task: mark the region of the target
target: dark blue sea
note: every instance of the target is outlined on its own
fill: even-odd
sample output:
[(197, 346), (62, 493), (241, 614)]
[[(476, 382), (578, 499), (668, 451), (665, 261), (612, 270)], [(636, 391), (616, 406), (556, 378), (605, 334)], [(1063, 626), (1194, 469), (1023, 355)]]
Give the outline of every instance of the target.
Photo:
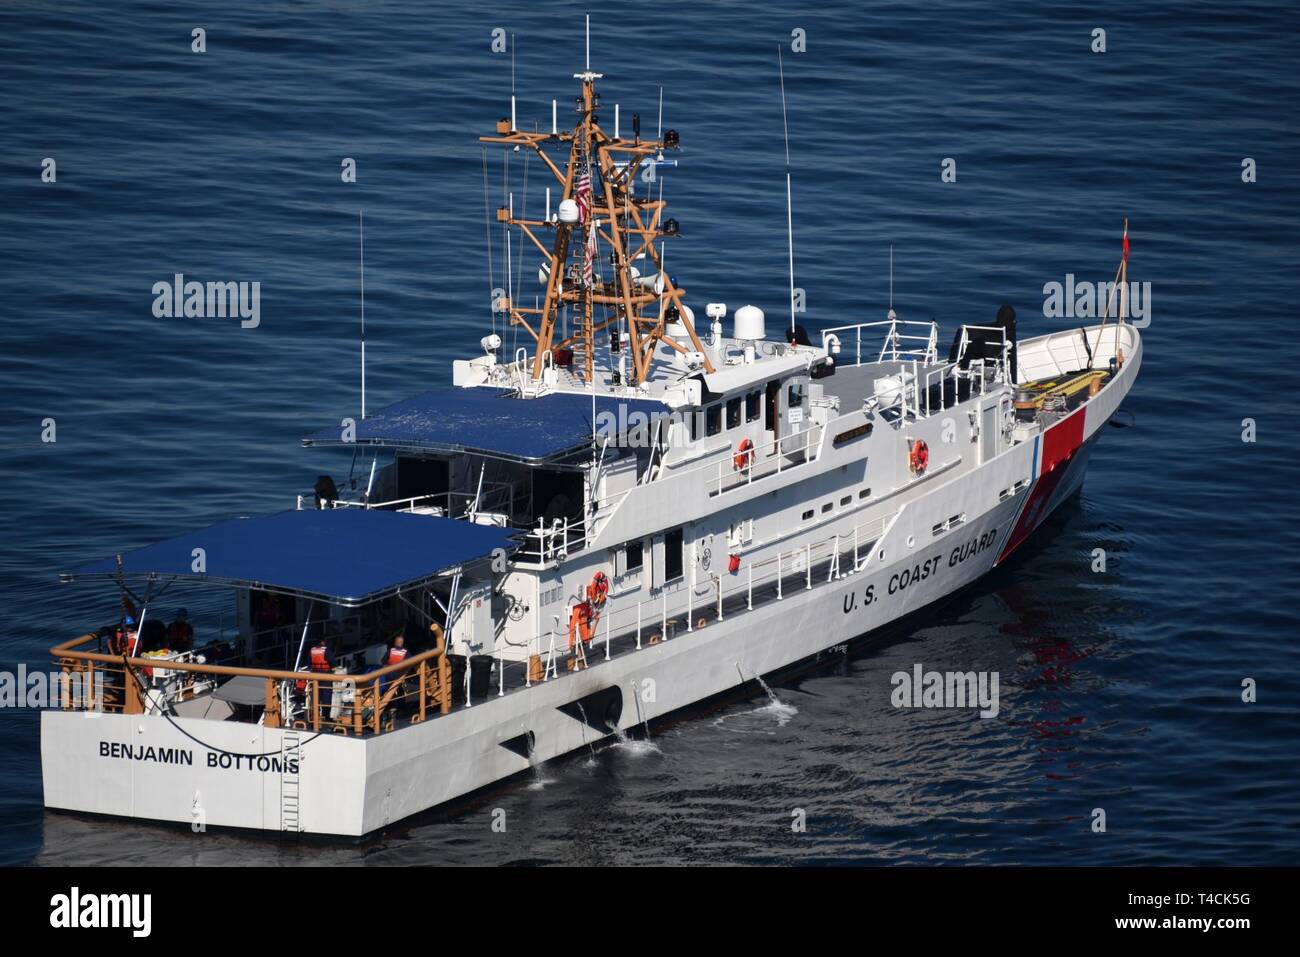
[[(1291, 864), (1300, 850), (1300, 654), (1297, 641), (1297, 304), (1300, 300), (1300, 19), (1291, 3), (1023, 4), (822, 2), (767, 10), (752, 3), (660, 0), (592, 23), (592, 67), (604, 73), (603, 97), (654, 130), (662, 84), (665, 126), (681, 131), (680, 166), (663, 170), (664, 194), (682, 227), (667, 260), (693, 302), (755, 303), (780, 317), (787, 306), (784, 157), (777, 49), (783, 48), (793, 179), (795, 269), (810, 329), (884, 318), (893, 245), (893, 305), (905, 319), (987, 323), (1003, 301), (1016, 305), (1023, 336), (1067, 327), (1043, 312), (1045, 283), (1112, 278), (1129, 218), (1131, 280), (1152, 283), (1144, 362), (1119, 428), (1106, 430), (1084, 487), (1011, 562), (970, 591), (773, 688), (651, 728), (652, 746), (597, 748), (361, 843), (304, 844), (53, 814), (43, 811), (36, 711), (0, 710), (0, 863), (596, 863)], [(9, 0), (0, 14), (0, 670), (46, 667), (49, 647), (115, 615), (113, 590), (57, 582), (60, 569), (226, 518), (282, 510), (336, 462), (298, 440), (359, 410), (358, 210), (365, 215), (367, 398), (370, 409), (451, 380), (451, 359), (475, 354), (490, 322), (482, 150), (476, 139), (510, 111), (511, 56), (491, 51), (494, 28), (514, 37), (520, 124), (549, 126), (551, 97), (571, 103), (583, 57), (582, 3), (405, 4), (381, 2), (51, 3)], [(912, 667), (1000, 672), (1001, 714), (894, 710), (889, 676)], [(228, 319), (154, 318), (152, 285), (177, 273), (200, 280), (261, 282), (259, 327)], [(487, 165), (491, 207), (509, 187), (536, 209), (546, 181), (493, 151)], [(508, 833), (491, 831), (494, 807), (508, 812)], [(792, 832), (791, 809), (807, 811), (807, 833)], [(193, 28), (206, 29), (206, 53), (191, 52)], [(341, 181), (345, 157), (357, 161), (357, 183)], [(944, 158), (956, 160), (956, 182), (940, 181)], [(1092, 53), (1094, 28), (1106, 30), (1106, 52)], [(1243, 679), (1257, 683), (1257, 702), (1242, 702)], [(504, 252), (492, 234), (498, 285)]]

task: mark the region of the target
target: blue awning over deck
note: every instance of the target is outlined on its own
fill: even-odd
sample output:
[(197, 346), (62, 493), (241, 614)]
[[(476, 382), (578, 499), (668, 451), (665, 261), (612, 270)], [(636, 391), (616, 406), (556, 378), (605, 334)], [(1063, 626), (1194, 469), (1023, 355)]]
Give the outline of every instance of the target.
[[(230, 520), (156, 544), (123, 553), (123, 571), (128, 576), (178, 577), (221, 584), (264, 589), (356, 606), (390, 594), (407, 585), (423, 582), (459, 565), (490, 557), (496, 549), (511, 550), (515, 544), (512, 530), (439, 517), (380, 510), (341, 508), (321, 510), (292, 510), (268, 516)], [(115, 577), (117, 569), (114, 557), (75, 568), (63, 578)], [(195, 573), (195, 549), (202, 549), (205, 573)]]
[[(355, 443), (437, 451), (479, 453), (537, 463), (591, 444), (593, 400), (589, 394), (555, 393), (532, 399), (517, 398), (508, 390), (486, 387), (436, 389), (380, 409), (355, 425)], [(595, 400), (597, 434), (620, 436), (670, 413), (669, 407), (660, 401), (598, 395)], [(344, 444), (341, 427), (322, 430), (302, 440), (304, 445)]]

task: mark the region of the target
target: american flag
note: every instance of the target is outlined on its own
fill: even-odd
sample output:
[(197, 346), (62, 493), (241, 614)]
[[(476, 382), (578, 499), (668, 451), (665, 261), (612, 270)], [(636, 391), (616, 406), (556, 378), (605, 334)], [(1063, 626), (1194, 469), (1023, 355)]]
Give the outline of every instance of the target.
[(584, 164), (576, 183), (574, 197), (579, 209), (579, 222), (583, 223), (587, 221), (590, 211), (592, 185), (588, 166)]
[(589, 226), (587, 239), (584, 250), (583, 271), (583, 283), (589, 287), (593, 284), (594, 274), (594, 262), (597, 252), (596, 232), (593, 226)]

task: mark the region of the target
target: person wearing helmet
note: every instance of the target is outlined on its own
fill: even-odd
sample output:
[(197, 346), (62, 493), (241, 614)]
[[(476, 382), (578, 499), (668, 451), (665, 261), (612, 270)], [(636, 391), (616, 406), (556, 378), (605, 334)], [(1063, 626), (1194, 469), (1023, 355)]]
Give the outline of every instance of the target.
[(136, 638), (136, 625), (135, 618), (128, 613), (121, 621), (110, 643), (110, 650), (111, 654), (127, 656), (132, 653)]
[(167, 635), (167, 647), (174, 653), (192, 650), (194, 631), (188, 620), (188, 610), (182, 607), (177, 611), (175, 619), (168, 628)]

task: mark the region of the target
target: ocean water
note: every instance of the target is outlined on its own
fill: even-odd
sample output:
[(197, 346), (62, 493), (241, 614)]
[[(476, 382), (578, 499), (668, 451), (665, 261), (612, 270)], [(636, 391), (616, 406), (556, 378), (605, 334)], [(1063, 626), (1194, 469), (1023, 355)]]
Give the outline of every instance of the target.
[[(1299, 851), (1297, 593), (1300, 535), (1295, 488), (1296, 347), (1300, 17), (1287, 3), (1060, 4), (1033, 11), (1008, 4), (827, 2), (772, 12), (744, 4), (663, 1), (592, 25), (592, 58), (605, 100), (654, 130), (662, 85), (665, 125), (682, 131), (680, 166), (664, 171), (664, 194), (683, 231), (667, 255), (691, 302), (757, 303), (779, 318), (787, 306), (783, 139), (776, 49), (782, 45), (789, 113), (796, 271), (810, 329), (882, 318), (891, 298), (902, 318), (981, 323), (1010, 301), (1027, 336), (1067, 327), (1043, 312), (1045, 282), (1112, 277), (1125, 216), (1130, 220), (1130, 279), (1152, 283), (1144, 362), (1120, 429), (1107, 430), (1082, 491), (1006, 565), (975, 588), (796, 677), (653, 728), (650, 739), (579, 754), (362, 843), (305, 844), (46, 813), (42, 808), (37, 713), (0, 710), (0, 863), (780, 863), (1287, 864)], [(357, 213), (365, 210), (368, 407), (449, 382), (451, 358), (475, 353), (490, 324), (482, 149), (475, 139), (509, 111), (511, 56), (491, 52), (492, 30), (513, 34), (520, 121), (549, 123), (549, 99), (573, 97), (583, 56), (581, 4), (411, 5), (384, 2), (18, 3), (0, 9), (0, 668), (44, 667), (49, 646), (105, 619), (113, 594), (57, 582), (59, 569), (228, 517), (281, 510), (335, 462), (297, 440), (359, 409)], [(943, 670), (998, 670), (1002, 713), (894, 710), (889, 676), (916, 663)], [(261, 282), (260, 327), (225, 319), (154, 319), (151, 286), (173, 277)], [(546, 181), (493, 151), (486, 174), (493, 208), (506, 183), (535, 210)], [(343, 158), (357, 160), (358, 182), (341, 182)], [(191, 52), (193, 28), (207, 30), (207, 53)], [(507, 834), (491, 831), (493, 808), (506, 810)], [(44, 158), (56, 160), (57, 182), (40, 181)], [(807, 832), (791, 831), (793, 809), (807, 812)], [(1091, 831), (1094, 808), (1106, 810), (1107, 832)], [(1091, 52), (1093, 29), (1106, 30), (1106, 52)], [(1242, 159), (1255, 160), (1257, 182), (1242, 182)], [(1258, 701), (1241, 702), (1245, 678), (1257, 682)], [(940, 181), (944, 159), (956, 160), (956, 182)], [(1091, 571), (1095, 548), (1107, 551), (1106, 573)], [(793, 30), (806, 31), (806, 53), (790, 49)], [(40, 441), (52, 417), (58, 441)]]

